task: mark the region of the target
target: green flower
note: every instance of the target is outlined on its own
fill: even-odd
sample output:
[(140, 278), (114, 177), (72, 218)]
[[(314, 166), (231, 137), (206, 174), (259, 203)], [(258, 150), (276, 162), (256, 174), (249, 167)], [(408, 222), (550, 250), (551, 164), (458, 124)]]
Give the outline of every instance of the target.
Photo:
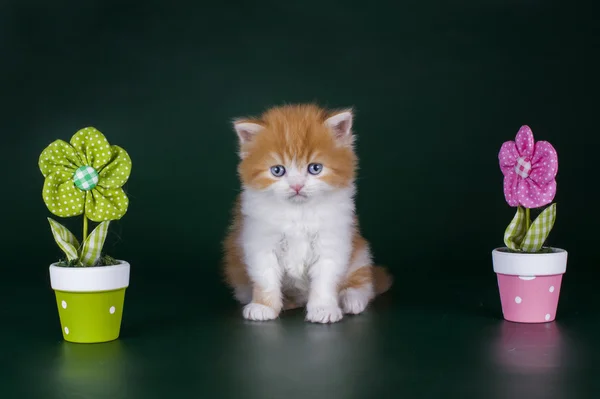
[(91, 126), (78, 131), (70, 140), (70, 144), (58, 139), (48, 146), (41, 154), (39, 160), (39, 167), (45, 178), (43, 189), (43, 198), (50, 212), (60, 217), (70, 217), (82, 215), (85, 210), (85, 216), (95, 222), (117, 220), (124, 216), (128, 209), (129, 201), (122, 187), (127, 181), (131, 172), (131, 159), (125, 150), (115, 145), (111, 146), (102, 133)]

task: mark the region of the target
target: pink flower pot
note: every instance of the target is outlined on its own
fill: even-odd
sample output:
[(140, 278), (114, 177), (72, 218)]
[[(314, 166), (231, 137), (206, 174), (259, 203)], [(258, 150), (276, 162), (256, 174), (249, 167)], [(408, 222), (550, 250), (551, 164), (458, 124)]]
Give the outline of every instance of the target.
[(564, 249), (552, 248), (550, 253), (514, 253), (505, 248), (493, 249), (492, 255), (494, 272), (497, 274), (498, 284), (503, 314), (506, 321), (525, 323), (540, 323), (551, 322), (555, 320), (563, 274), (566, 272), (567, 258), (567, 253)]

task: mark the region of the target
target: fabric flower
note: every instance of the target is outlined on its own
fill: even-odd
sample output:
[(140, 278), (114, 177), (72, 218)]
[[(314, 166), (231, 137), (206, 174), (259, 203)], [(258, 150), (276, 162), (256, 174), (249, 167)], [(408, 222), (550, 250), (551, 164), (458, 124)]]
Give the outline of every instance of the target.
[(556, 193), (556, 177), (558, 169), (558, 160), (556, 151), (550, 143), (545, 141), (535, 142), (533, 134), (530, 128), (524, 124), (519, 130), (514, 141), (505, 142), (502, 146), (498, 156), (501, 170), (504, 176), (504, 193), (507, 203), (512, 207), (522, 206), (528, 208), (539, 208), (552, 202)]
[(117, 146), (111, 146), (102, 133), (91, 126), (78, 131), (70, 140), (70, 144), (58, 139), (48, 146), (41, 154), (39, 160), (39, 167), (45, 178), (43, 189), (43, 198), (49, 210), (54, 214), (60, 217), (71, 217), (80, 215), (84, 213), (87, 218), (95, 222), (119, 219), (127, 212), (129, 201), (122, 187), (129, 178), (131, 171), (131, 159), (125, 150)]

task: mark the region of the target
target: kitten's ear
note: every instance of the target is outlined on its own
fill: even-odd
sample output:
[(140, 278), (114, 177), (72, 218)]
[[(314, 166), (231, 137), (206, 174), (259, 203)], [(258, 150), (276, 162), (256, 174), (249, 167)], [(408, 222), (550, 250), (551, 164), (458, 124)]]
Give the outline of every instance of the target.
[(234, 128), (238, 136), (241, 145), (252, 141), (255, 135), (265, 128), (263, 126), (253, 121), (247, 120), (238, 119), (233, 121)]
[(353, 139), (352, 135), (353, 113), (351, 109), (347, 109), (336, 113), (331, 116), (325, 120), (325, 124), (332, 132), (339, 141), (343, 144), (351, 144)]

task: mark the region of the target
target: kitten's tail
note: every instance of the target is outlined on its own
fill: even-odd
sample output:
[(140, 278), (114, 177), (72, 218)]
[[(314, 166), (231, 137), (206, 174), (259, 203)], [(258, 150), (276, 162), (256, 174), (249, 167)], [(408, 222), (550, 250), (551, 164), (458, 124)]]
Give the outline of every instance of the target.
[(380, 295), (384, 293), (390, 289), (393, 283), (393, 276), (389, 273), (387, 269), (381, 266), (373, 266), (373, 282), (376, 295)]

